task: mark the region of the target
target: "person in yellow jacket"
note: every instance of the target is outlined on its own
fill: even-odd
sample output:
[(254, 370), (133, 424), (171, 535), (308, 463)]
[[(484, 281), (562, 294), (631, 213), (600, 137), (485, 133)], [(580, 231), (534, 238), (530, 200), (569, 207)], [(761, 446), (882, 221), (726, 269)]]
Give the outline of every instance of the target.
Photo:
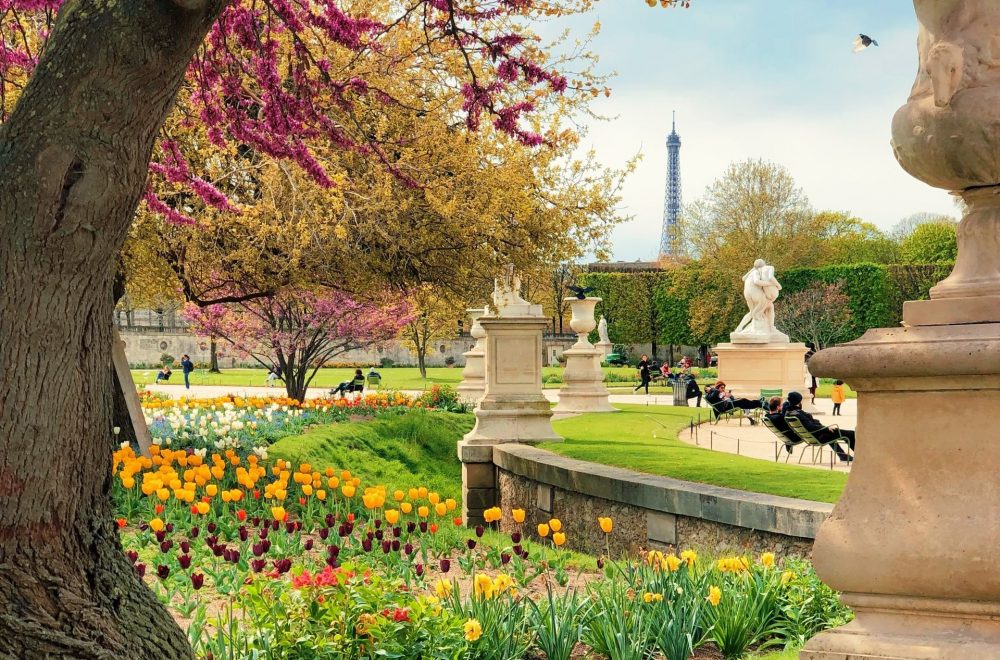
[(836, 380), (831, 391), (831, 397), (833, 404), (833, 415), (839, 416), (841, 405), (846, 399), (844, 381), (840, 380)]

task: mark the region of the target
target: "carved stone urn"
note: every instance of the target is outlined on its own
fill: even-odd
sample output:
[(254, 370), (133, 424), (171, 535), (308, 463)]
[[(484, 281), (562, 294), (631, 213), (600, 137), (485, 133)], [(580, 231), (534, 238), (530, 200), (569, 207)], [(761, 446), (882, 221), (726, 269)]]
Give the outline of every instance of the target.
[(583, 299), (572, 297), (563, 299), (571, 306), (572, 315), (570, 326), (578, 336), (577, 342), (562, 354), (566, 360), (566, 367), (563, 374), (563, 385), (560, 390), (559, 401), (554, 410), (558, 413), (612, 412), (617, 411), (609, 404), (609, 393), (603, 382), (604, 374), (600, 366), (603, 356), (602, 351), (589, 342), (588, 336), (597, 326), (594, 314), (595, 307), (602, 299), (591, 297)]
[(818, 635), (808, 642), (800, 657), (816, 660), (1000, 658), (1000, 575), (992, 558), (1000, 542), (1000, 432), (995, 421), (1000, 415), (1000, 4), (994, 0), (914, 0), (919, 25), (919, 72), (909, 98), (893, 119), (893, 147), (900, 164), (914, 177), (963, 197), (967, 209), (958, 230), (958, 256), (953, 273), (931, 290), (931, 300), (906, 302), (903, 327), (872, 330), (854, 342), (816, 353), (809, 365), (815, 375), (844, 379), (859, 394), (856, 459), (843, 494), (817, 536), (812, 559), (818, 573), (854, 610), (857, 618), (848, 625)]
[(573, 348), (594, 348), (587, 337), (597, 326), (594, 311), (597, 304), (602, 298), (589, 297), (584, 299), (572, 298), (565, 299), (570, 303), (572, 316), (570, 322), (570, 327), (578, 336), (578, 340)]

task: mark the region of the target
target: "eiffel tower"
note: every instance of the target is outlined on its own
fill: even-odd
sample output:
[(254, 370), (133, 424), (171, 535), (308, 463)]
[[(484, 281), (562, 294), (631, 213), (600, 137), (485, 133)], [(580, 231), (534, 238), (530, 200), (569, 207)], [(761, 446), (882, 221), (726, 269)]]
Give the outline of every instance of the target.
[(678, 223), (681, 207), (681, 186), (679, 153), (681, 145), (680, 137), (676, 131), (676, 112), (673, 113), (672, 131), (667, 138), (666, 143), (668, 154), (668, 168), (665, 186), (665, 196), (661, 238), (659, 252), (660, 258), (677, 257), (681, 256), (680, 230)]

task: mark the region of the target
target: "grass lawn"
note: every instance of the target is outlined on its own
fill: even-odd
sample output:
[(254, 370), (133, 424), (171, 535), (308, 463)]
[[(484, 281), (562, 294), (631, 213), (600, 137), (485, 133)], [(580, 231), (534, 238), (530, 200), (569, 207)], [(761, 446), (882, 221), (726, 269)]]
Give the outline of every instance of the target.
[(622, 412), (611, 414), (588, 414), (556, 421), (553, 425), (557, 433), (565, 438), (565, 443), (549, 443), (541, 445), (545, 449), (573, 458), (623, 467), (641, 472), (750, 491), (831, 503), (838, 499), (847, 480), (847, 474), (765, 461), (699, 448), (676, 439), (679, 431), (690, 423), (697, 410), (662, 406), (618, 405)]
[[(462, 368), (457, 367), (451, 368), (445, 367), (427, 368), (427, 380), (420, 377), (419, 369), (412, 367), (379, 368), (382, 379), (382, 388), (393, 390), (424, 390), (435, 384), (457, 386), (461, 381)], [(266, 386), (267, 371), (263, 369), (225, 369), (219, 374), (213, 374), (203, 370), (194, 371), (191, 378), (192, 385), (212, 385), (237, 387)], [(318, 371), (310, 387), (331, 388), (353, 377), (354, 368), (325, 368)], [(132, 375), (136, 384), (142, 386), (153, 383), (158, 369), (132, 369)], [(606, 367), (605, 372), (615, 378), (631, 379), (635, 372), (632, 368)], [(561, 378), (564, 369), (560, 367), (544, 367), (543, 378)], [(167, 384), (183, 386), (183, 375), (178, 366)], [(545, 383), (546, 388), (561, 388), (561, 382)]]

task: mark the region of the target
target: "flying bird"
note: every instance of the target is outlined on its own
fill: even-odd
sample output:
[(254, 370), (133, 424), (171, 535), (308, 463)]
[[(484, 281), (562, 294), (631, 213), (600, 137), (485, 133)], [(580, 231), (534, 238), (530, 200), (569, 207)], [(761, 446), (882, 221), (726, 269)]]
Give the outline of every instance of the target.
[(592, 287), (579, 287), (571, 285), (568, 287), (569, 291), (575, 295), (578, 299), (582, 300), (586, 299), (587, 294), (593, 291), (595, 289)]
[(879, 45), (877, 41), (865, 34), (859, 34), (855, 39), (853, 43), (853, 52), (857, 53), (873, 45), (877, 47)]

